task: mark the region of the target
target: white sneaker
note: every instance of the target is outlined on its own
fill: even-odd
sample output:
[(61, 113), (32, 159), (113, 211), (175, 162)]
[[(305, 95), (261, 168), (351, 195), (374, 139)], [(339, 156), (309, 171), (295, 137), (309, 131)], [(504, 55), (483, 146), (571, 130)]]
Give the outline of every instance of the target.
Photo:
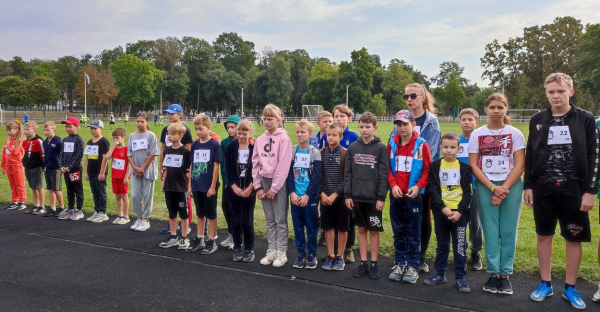
[(94, 220), (98, 215), (97, 211), (96, 213), (95, 211), (94, 214), (86, 219), (86, 221), (91, 222), (95, 221)]
[(138, 218), (130, 228), (132, 230), (136, 230), (139, 225), (141, 224), (142, 220), (143, 219)]
[(276, 255), (277, 251), (275, 250), (268, 249), (265, 257), (261, 259), (260, 264), (265, 265), (269, 265), (273, 263), (276, 257)]
[(287, 257), (285, 252), (281, 251), (277, 250), (279, 251), (276, 251), (276, 257), (274, 261), (273, 262), (273, 267), (280, 267), (284, 266), (287, 262)]
[(115, 225), (121, 224), (120, 221), (121, 223), (121, 218), (120, 216), (116, 218), (115, 218), (112, 223), (113, 224), (117, 224)]
[(150, 225), (149, 220), (143, 219), (140, 224), (135, 230), (138, 231), (142, 232), (145, 231), (150, 228)]
[(230, 247), (230, 245), (233, 245), (233, 238), (231, 234), (229, 234), (227, 238), (223, 241), (220, 243), (221, 247)]
[(101, 212), (99, 213), (98, 213), (96, 218), (91, 221), (95, 223), (100, 223), (108, 220), (109, 218), (105, 213)]
[(600, 301), (600, 282), (599, 284), (598, 291), (594, 294), (592, 299), (595, 303), (596, 302)]

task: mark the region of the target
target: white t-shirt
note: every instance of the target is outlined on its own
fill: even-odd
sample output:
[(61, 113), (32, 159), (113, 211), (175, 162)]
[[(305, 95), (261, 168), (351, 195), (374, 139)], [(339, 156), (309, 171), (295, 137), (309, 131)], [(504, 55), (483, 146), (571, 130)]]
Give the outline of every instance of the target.
[(524, 136), (519, 130), (514, 127), (507, 125), (502, 129), (491, 131), (486, 125), (475, 130), (471, 135), (468, 147), (468, 154), (479, 154), (479, 167), (491, 181), (504, 181), (510, 172), (514, 167), (514, 152), (526, 148)]

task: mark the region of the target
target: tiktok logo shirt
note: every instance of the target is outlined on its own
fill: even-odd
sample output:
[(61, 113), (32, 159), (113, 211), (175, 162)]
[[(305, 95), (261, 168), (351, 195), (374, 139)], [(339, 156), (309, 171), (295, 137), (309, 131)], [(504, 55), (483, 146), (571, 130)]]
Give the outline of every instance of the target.
[(479, 154), (479, 167), (491, 181), (504, 181), (510, 172), (514, 167), (514, 152), (525, 148), (525, 140), (523, 134), (517, 129), (509, 125), (505, 125), (504, 128), (492, 131), (486, 125), (475, 130), (471, 135), (468, 147), (468, 153), (475, 153)]

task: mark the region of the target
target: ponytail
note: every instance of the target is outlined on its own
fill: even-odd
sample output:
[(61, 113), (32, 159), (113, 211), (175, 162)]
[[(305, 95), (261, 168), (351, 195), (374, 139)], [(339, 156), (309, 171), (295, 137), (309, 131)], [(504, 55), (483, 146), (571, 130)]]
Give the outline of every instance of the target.
[(11, 122), (5, 125), (7, 130), (11, 129), (15, 129), (18, 131), (15, 135), (15, 147), (18, 147), (22, 145), (22, 143), (25, 139), (24, 131), (23, 126), (20, 121), (16, 119), (14, 122)]
[(503, 120), (504, 124), (509, 125), (510, 125), (510, 119), (508, 115), (505, 115), (503, 118)]
[(429, 92), (424, 84), (416, 83), (412, 83), (408, 85), (404, 88), (413, 87), (421, 89), (422, 94), (424, 97), (423, 104), (423, 109), (430, 112), (431, 114), (435, 113), (435, 108), (434, 106), (435, 100), (432, 94)]

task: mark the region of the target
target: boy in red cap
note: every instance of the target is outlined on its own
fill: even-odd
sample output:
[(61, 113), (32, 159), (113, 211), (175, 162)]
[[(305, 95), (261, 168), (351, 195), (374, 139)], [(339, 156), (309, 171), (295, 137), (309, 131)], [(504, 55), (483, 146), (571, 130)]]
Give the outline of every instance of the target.
[[(68, 136), (63, 139), (62, 149), (59, 156), (59, 164), (60, 170), (65, 174), (65, 182), (67, 189), (68, 209), (64, 211), (59, 215), (59, 219), (64, 220), (68, 219), (73, 220), (78, 220), (84, 217), (82, 210), (84, 199), (83, 193), (82, 170), (81, 164), (84, 148), (84, 142), (81, 136), (77, 132), (79, 125), (79, 121), (72, 116), (60, 123), (65, 125)], [(77, 199), (77, 207), (75, 210), (75, 196)]]

